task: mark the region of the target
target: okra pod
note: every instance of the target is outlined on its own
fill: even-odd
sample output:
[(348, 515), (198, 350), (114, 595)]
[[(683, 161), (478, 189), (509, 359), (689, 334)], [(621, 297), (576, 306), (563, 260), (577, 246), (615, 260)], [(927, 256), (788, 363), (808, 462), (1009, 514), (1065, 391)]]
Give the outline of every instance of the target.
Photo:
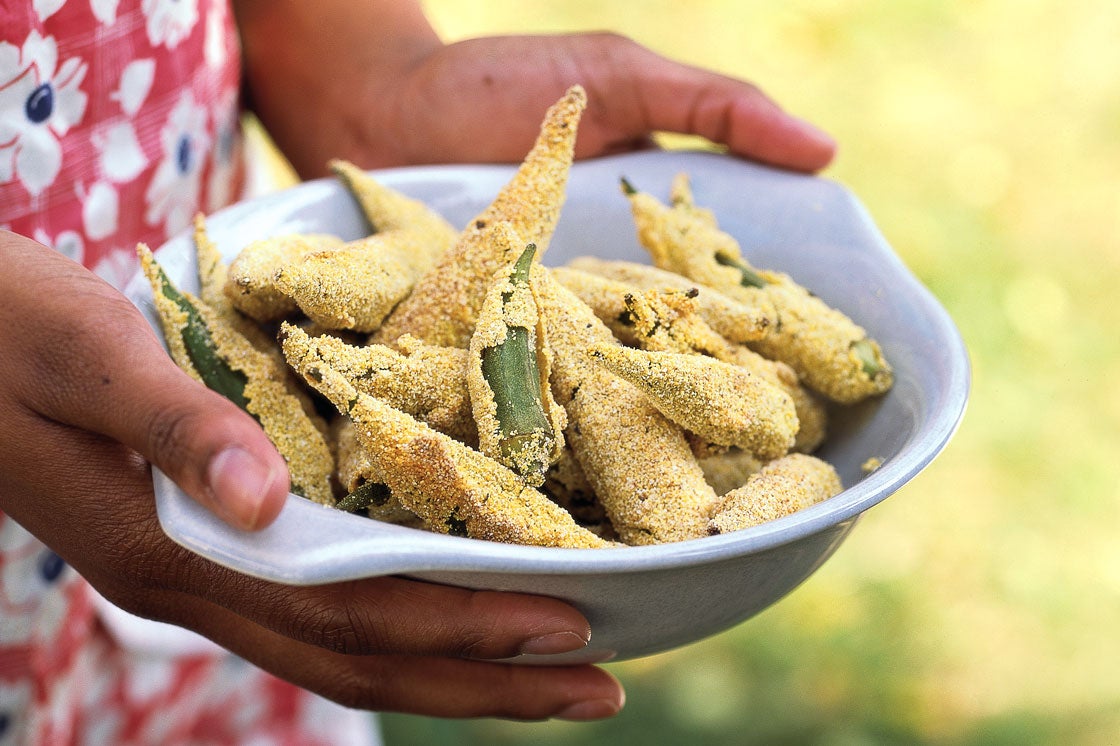
[(268, 354), (259, 350), (216, 312), (197, 298), (176, 288), (144, 244), (137, 247), (143, 269), (152, 287), (155, 304), (170, 352), (175, 362), (191, 376), (232, 401), (256, 419), (288, 464), (293, 492), (329, 506), (335, 502), (331, 480), (334, 469), (334, 458), (321, 425), (308, 416), (300, 399), (288, 391), (284, 378), (276, 379), (274, 362)]
[[(482, 306), (470, 344), (470, 365), (467, 379), (473, 411), (478, 428), (480, 450), (513, 470), (534, 486), (542, 486), (547, 471), (559, 456), (563, 443), (564, 412), (552, 399), (548, 384), (549, 360), (540, 327), (535, 299), (530, 281), (536, 246), (530, 243), (510, 266), (498, 272)], [(494, 241), (520, 243), (511, 225), (503, 222), (496, 224)]]
[(766, 336), (776, 323), (778, 315), (772, 304), (759, 297), (753, 305), (736, 301), (717, 291), (674, 272), (647, 265), (617, 260), (606, 260), (587, 256), (576, 258), (567, 266), (571, 269), (600, 277), (625, 283), (641, 290), (675, 291), (695, 294), (694, 302), (697, 314), (714, 330), (731, 343), (746, 343)]
[(290, 365), (294, 354), (299, 360), (313, 355), (342, 374), (358, 391), (383, 399), (393, 406), (419, 419), (435, 429), (472, 445), (477, 439), (477, 431), (472, 414), (467, 383), (468, 354), (466, 350), (428, 345), (408, 337), (402, 339), (398, 349), (376, 344), (356, 347), (328, 334), (313, 336), (298, 327), (286, 323), (281, 326), (280, 334)]
[(877, 343), (860, 326), (782, 273), (754, 269), (744, 257), (735, 238), (718, 228), (711, 214), (695, 207), (685, 178), (676, 179), (672, 206), (668, 206), (625, 182), (623, 188), (630, 202), (640, 241), (649, 252), (656, 266), (682, 275), (745, 303), (769, 302), (777, 309), (778, 321), (770, 335), (747, 343), (768, 358), (780, 360), (790, 365), (810, 388), (839, 403), (852, 403), (887, 390), (893, 382), (892, 372)]
[(538, 255), (544, 255), (554, 230), (565, 198), (578, 125), (587, 101), (583, 87), (574, 86), (546, 112), (537, 140), (514, 174), (491, 203), (463, 229), (456, 242), (418, 282), (412, 293), (394, 311), (374, 337), (374, 341), (393, 344), (396, 338), (406, 333), (437, 345), (467, 347), (478, 313), (494, 273), (517, 257), (501, 254), (487, 235), (490, 227), (500, 221), (508, 221), (523, 241), (537, 245)]
[(793, 402), (785, 391), (739, 367), (706, 356), (669, 352), (651, 352), (614, 345), (597, 345), (591, 349), (592, 355), (611, 372), (625, 379), (643, 391), (658, 410), (675, 423), (711, 443), (742, 448), (763, 459), (772, 459), (784, 455), (792, 447), (798, 424)]
[(292, 316), (298, 312), (296, 301), (276, 284), (277, 274), (285, 267), (297, 263), (305, 257), (316, 253), (336, 250), (344, 246), (344, 241), (337, 237), (324, 234), (286, 234), (252, 241), (242, 248), (230, 264), (224, 286), (224, 293), (233, 307), (250, 318), (263, 322), (273, 321)]
[(812, 505), (837, 494), (843, 489), (840, 478), (832, 466), (819, 458), (804, 454), (790, 454), (785, 457), (768, 463), (757, 473), (749, 477), (744, 485), (727, 493), (713, 513), (709, 526), (709, 535), (721, 534), (750, 527), (779, 518)]
[(710, 509), (718, 497), (706, 482), (682, 429), (659, 412), (640, 390), (596, 363), (587, 351), (596, 344), (618, 345), (610, 331), (585, 304), (547, 273), (542, 271), (539, 296), (540, 310), (553, 356), (552, 389), (555, 399), (565, 407), (570, 425), (564, 434), (585, 476), (593, 488), (619, 538), (627, 544), (649, 544), (684, 540), (704, 535)]
[(481, 539), (542, 546), (595, 548), (611, 545), (575, 522), (569, 514), (497, 461), (433, 429), (381, 400), (359, 392), (344, 376), (313, 353), (302, 357), (299, 349), (289, 349), (290, 337), (285, 340), (285, 353), (305, 379), (353, 421), (358, 439), (386, 485), (401, 504), (423, 519), (432, 530)]

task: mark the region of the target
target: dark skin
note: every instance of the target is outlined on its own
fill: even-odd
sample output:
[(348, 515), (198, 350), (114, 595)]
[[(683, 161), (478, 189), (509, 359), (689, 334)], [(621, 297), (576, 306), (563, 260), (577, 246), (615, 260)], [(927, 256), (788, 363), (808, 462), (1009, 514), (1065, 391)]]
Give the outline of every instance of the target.
[[(290, 587), (246, 577), (181, 549), (164, 535), (155, 516), (150, 468), (155, 463), (199, 502), (236, 527), (252, 532), (269, 524), (282, 508), (290, 484), (284, 462), (252, 419), (184, 374), (170, 361), (149, 325), (125, 297), (82, 267), (24, 236), (0, 232), (0, 397), (0, 508), (51, 547), (113, 602), (133, 613), (192, 629), (276, 675), (348, 706), (450, 717), (495, 716), (521, 719), (609, 717), (620, 709), (625, 695), (615, 678), (593, 665), (541, 667), (492, 662), (521, 653), (553, 654), (583, 648), (591, 634), (585, 617), (560, 601), (520, 594), (470, 591), (397, 578), (378, 578), (317, 587)], [(590, 97), (576, 149), (580, 158), (646, 146), (655, 130), (701, 134), (742, 156), (795, 170), (818, 171), (834, 157), (830, 138), (784, 113), (751, 84), (674, 63), (619, 36), (507, 37), (442, 45), (416, 3), (387, 0), (306, 2), (243, 0), (233, 3), (243, 36), (249, 101), (302, 177), (323, 175), (328, 158), (343, 157), (369, 168), (435, 162), (520, 161), (536, 135), (543, 112), (572, 83), (584, 84)]]

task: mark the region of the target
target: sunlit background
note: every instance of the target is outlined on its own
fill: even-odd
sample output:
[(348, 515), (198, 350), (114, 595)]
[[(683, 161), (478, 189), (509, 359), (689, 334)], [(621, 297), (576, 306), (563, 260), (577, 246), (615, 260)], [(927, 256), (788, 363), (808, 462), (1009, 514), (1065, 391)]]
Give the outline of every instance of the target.
[(1120, 180), (1120, 5), (1112, 0), (987, 0), (948, 2), (889, 0), (712, 0), (606, 3), (601, 0), (428, 0), (429, 16), (448, 40), (492, 33), (613, 29), (669, 56), (752, 80), (794, 112), (828, 129), (840, 142), (840, 157), (825, 175), (848, 186), (864, 203), (891, 244), (950, 311), (969, 345), (975, 383), (964, 424), (949, 448), (919, 478), (868, 514), (835, 556), (803, 586), (770, 610), (728, 632), (677, 651), (607, 666), (628, 686), (628, 706), (615, 720), (595, 724), (446, 721), (396, 715), (383, 718), (388, 744), (1101, 744), (1120, 744)]

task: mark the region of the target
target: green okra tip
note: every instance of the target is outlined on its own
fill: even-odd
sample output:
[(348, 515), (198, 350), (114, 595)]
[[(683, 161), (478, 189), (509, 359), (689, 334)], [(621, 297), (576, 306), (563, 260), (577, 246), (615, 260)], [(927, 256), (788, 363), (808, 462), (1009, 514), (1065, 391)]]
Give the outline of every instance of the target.
[(740, 284), (745, 287), (765, 288), (767, 284), (765, 280), (759, 275), (741, 259), (721, 252), (717, 252), (714, 257), (715, 261), (719, 264), (724, 266), (731, 267), (739, 271), (740, 275)]
[(865, 338), (851, 343), (851, 349), (859, 362), (863, 373), (873, 379), (888, 370), (878, 352), (876, 344), (870, 339)]
[(380, 506), (385, 504), (391, 495), (389, 489), (386, 485), (376, 482), (366, 481), (336, 503), (335, 508), (348, 512), (353, 512), (373, 506)]
[(625, 195), (630, 196), (637, 194), (638, 191), (629, 180), (624, 177), (620, 177), (620, 184), (622, 191)]

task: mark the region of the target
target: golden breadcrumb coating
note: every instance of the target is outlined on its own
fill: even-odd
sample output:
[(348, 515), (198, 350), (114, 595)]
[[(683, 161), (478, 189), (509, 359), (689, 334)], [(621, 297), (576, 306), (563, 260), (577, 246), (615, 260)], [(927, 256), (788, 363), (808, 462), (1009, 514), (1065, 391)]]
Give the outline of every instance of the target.
[(705, 480), (681, 428), (662, 415), (634, 385), (612, 374), (593, 360), (587, 350), (598, 344), (616, 344), (610, 332), (586, 305), (542, 269), (538, 287), (541, 313), (553, 355), (553, 393), (567, 411), (569, 424), (565, 437), (621, 540), (629, 544), (650, 544), (702, 537), (709, 512), (717, 497)]
[[(233, 370), (245, 376), (244, 396), (248, 413), (255, 417), (288, 465), (293, 490), (316, 502), (333, 506), (335, 500), (331, 483), (335, 468), (334, 458), (323, 432), (324, 428), (308, 417), (300, 400), (289, 392), (285, 384), (286, 378), (276, 378), (274, 360), (257, 349), (231, 325), (198, 298), (180, 291), (182, 296), (197, 310), (211, 338), (215, 353)], [(198, 381), (203, 382), (203, 376), (196, 367), (183, 340), (183, 330), (189, 321), (187, 313), (165, 294), (158, 266), (148, 248), (142, 244), (138, 248), (142, 267), (152, 286), (155, 304), (172, 357), (179, 366)]]
[(291, 335), (284, 340), (286, 356), (308, 381), (354, 421), (357, 437), (381, 478), (401, 504), (424, 520), (433, 530), (487, 540), (551, 547), (597, 548), (611, 544), (576, 524), (572, 516), (522, 480), (515, 473), (489, 457), (433, 429), (379, 399), (359, 392), (339, 373), (314, 354), (301, 358)]
[(490, 205), (464, 228), (457, 241), (417, 283), (413, 292), (393, 313), (375, 336), (375, 341), (392, 344), (396, 338), (406, 333), (429, 342), (446, 346), (466, 347), (485, 293), (495, 272), (515, 258), (499, 253), (486, 236), (489, 225), (502, 220), (510, 222), (516, 232), (525, 242), (535, 244), (540, 255), (546, 251), (564, 202), (578, 124), (586, 104), (586, 92), (579, 86), (573, 86), (546, 114), (537, 140), (511, 179), (502, 189)]
[(298, 360), (318, 358), (342, 375), (359, 391), (384, 400), (391, 405), (423, 421), (435, 429), (471, 444), (477, 439), (466, 380), (468, 357), (466, 350), (428, 345), (411, 338), (404, 338), (400, 347), (396, 349), (381, 345), (353, 346), (328, 334), (313, 337), (294, 325), (284, 324), (280, 330), (289, 363), (294, 366), (292, 355)]
[(671, 352), (653, 352), (613, 345), (601, 344), (591, 348), (592, 356), (609, 370), (638, 387), (665, 416), (685, 429), (714, 444), (742, 448), (763, 459), (772, 459), (784, 455), (792, 447), (798, 427), (797, 417), (792, 400), (785, 391), (739, 367), (706, 356)]
[(297, 312), (298, 307), (294, 300), (276, 284), (276, 276), (283, 268), (301, 260), (306, 256), (320, 252), (337, 250), (346, 243), (338, 237), (324, 234), (287, 234), (253, 241), (242, 248), (229, 266), (227, 280), (224, 286), (225, 295), (238, 311), (258, 321), (271, 321), (285, 318)]
[(786, 274), (755, 269), (746, 262), (735, 238), (718, 228), (710, 212), (696, 207), (683, 179), (677, 178), (671, 206), (666, 206), (646, 192), (627, 191), (639, 238), (657, 267), (678, 273), (749, 305), (770, 302), (778, 311), (778, 322), (768, 335), (749, 344), (767, 357), (789, 363), (809, 387), (838, 402), (851, 403), (888, 390), (894, 377), (877, 343), (862, 329), (841, 312), (830, 307), (796, 283)]
[(839, 476), (831, 465), (821, 459), (805, 454), (790, 454), (767, 464), (757, 473), (749, 477), (743, 486), (726, 494), (713, 513), (709, 526), (709, 534), (721, 534), (750, 527), (785, 516), (836, 495), (843, 489)]

